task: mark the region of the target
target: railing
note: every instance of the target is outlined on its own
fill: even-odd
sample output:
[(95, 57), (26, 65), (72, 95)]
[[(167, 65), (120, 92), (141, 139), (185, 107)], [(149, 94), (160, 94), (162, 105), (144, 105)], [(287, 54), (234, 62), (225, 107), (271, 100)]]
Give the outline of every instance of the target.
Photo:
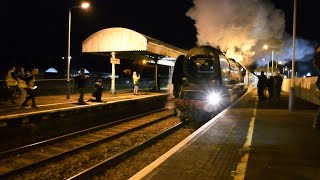
[[(320, 91), (316, 89), (315, 82), (317, 81), (317, 77), (307, 77), (303, 78), (294, 78), (294, 88), (295, 96), (313, 103), (319, 105), (320, 105)], [(282, 90), (289, 93), (290, 91), (291, 83), (291, 79), (284, 79), (283, 82), (282, 86)]]

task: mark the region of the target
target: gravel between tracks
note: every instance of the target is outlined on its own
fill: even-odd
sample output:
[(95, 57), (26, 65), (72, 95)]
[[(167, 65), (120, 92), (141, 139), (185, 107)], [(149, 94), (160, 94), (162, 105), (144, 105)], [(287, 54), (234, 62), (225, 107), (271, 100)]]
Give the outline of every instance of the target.
[(163, 140), (160, 140), (159, 142), (143, 151), (138, 153), (137, 155), (129, 158), (123, 163), (120, 164), (111, 169), (107, 170), (107, 172), (98, 176), (91, 178), (95, 179), (120, 180), (129, 179), (129, 178), (154, 161), (184, 139), (188, 136), (193, 132), (193, 130), (186, 128), (182, 128), (184, 129), (181, 129), (177, 132), (171, 135), (167, 138)]
[[(150, 127), (145, 130), (132, 133), (124, 138), (121, 138), (117, 140), (102, 144), (89, 150), (84, 150), (77, 154), (63, 159), (55, 163), (49, 163), (38, 169), (28, 171), (22, 174), (16, 175), (12, 178), (17, 179), (65, 179), (105, 159), (107, 159), (124, 150), (149, 138), (180, 121), (177, 117), (172, 117), (167, 121), (161, 122), (154, 126)], [(126, 162), (121, 164), (113, 169), (110, 169), (106, 174), (99, 177), (99, 179), (126, 179), (130, 177), (163, 154), (190, 134), (194, 130), (188, 129), (181, 129), (178, 134), (173, 135), (160, 145), (157, 144), (151, 147), (151, 149), (144, 151), (145, 154), (132, 157), (133, 159), (129, 158)]]

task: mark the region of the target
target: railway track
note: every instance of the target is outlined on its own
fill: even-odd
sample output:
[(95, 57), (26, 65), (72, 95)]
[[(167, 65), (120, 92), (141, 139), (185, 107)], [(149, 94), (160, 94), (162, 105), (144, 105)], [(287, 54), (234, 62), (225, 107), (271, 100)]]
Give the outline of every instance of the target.
[(104, 128), (127, 122), (131, 120), (146, 116), (155, 113), (166, 110), (163, 108), (161, 109), (160, 109), (144, 113), (133, 116), (115, 121), (96, 126), (81, 130), (71, 133), (59, 136), (45, 140), (40, 141), (35, 143), (31, 143), (31, 144), (18, 147), (3, 151), (0, 152), (0, 158), (14, 154), (18, 154), (22, 152), (24, 152), (33, 148), (39, 147), (50, 144), (66, 139), (75, 137), (92, 132), (97, 131)]
[[(91, 150), (105, 145), (106, 144), (111, 145), (120, 139), (130, 139), (130, 134), (139, 132), (141, 134), (145, 134), (145, 131), (149, 131), (148, 128), (153, 127), (155, 130), (158, 123), (168, 123), (167, 128), (154, 132), (152, 137), (146, 137), (143, 139), (139, 140), (139, 143), (133, 143), (133, 145), (129, 145), (125, 148), (120, 148), (121, 153), (117, 151), (106, 155), (102, 153), (100, 155), (103, 159), (98, 158), (93, 162), (83, 166), (80, 164), (78, 169), (69, 174), (63, 174), (63, 178), (74, 178), (88, 176), (102, 167), (109, 166), (119, 163), (121, 159), (125, 158), (145, 147), (153, 143), (158, 139), (168, 134), (181, 126), (178, 120), (172, 121), (173, 112), (169, 110), (163, 110), (150, 113), (138, 117), (125, 119), (120, 121), (114, 122), (62, 136), (6, 151), (0, 153), (0, 162), (2, 165), (0, 169), (0, 178), (8, 178), (17, 176), (22, 177), (27, 177), (28, 173), (36, 171), (49, 164), (58, 164), (57, 166), (66, 159), (78, 156), (78, 154), (91, 152), (97, 156), (96, 150)], [(114, 145), (113, 148), (118, 149)]]
[(118, 154), (95, 165), (91, 167), (86, 169), (79, 173), (69, 178), (68, 179), (68, 180), (77, 179), (89, 179), (93, 176), (100, 173), (101, 174), (108, 169), (113, 167), (114, 166), (119, 164), (129, 157), (133, 156), (137, 153), (154, 144), (161, 139), (162, 139), (176, 131), (177, 129), (181, 128), (182, 124), (183, 123), (180, 123), (172, 127), (161, 133), (157, 134), (153, 137), (148, 139), (144, 142), (130, 148), (129, 149), (119, 153)]

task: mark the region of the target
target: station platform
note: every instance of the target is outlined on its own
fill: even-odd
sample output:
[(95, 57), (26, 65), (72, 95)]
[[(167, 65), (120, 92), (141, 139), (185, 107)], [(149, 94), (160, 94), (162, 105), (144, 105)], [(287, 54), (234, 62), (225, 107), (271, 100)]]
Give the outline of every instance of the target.
[[(29, 107), (22, 109), (16, 104), (12, 104), (11, 102), (0, 102), (0, 152), (42, 141), (74, 132), (112, 122), (122, 119), (129, 119), (132, 117), (143, 114), (147, 112), (156, 111), (165, 107), (168, 98), (168, 94), (163, 92), (139, 91), (139, 95), (133, 95), (133, 92), (118, 92), (113, 95), (108, 92), (104, 92), (102, 96), (103, 102), (89, 102), (85, 105), (79, 105), (78, 100), (79, 94), (75, 94), (71, 95), (70, 99), (66, 99), (66, 95), (46, 96), (42, 96), (36, 97), (36, 101), (39, 108), (36, 109)], [(89, 93), (84, 96), (85, 101), (86, 100), (90, 99), (92, 93)]]
[(281, 97), (279, 101), (266, 100), (264, 101), (258, 101), (257, 92), (255, 88), (247, 93), (231, 106), (212, 119), (195, 132), (151, 164), (130, 178), (131, 180), (142, 179), (162, 180), (163, 179), (203, 180), (208, 179), (269, 179), (320, 179), (320, 131), (311, 128), (317, 112), (317, 106), (303, 100), (296, 98), (294, 104), (294, 112), (288, 111), (289, 93), (281, 92)]
[[(0, 102), (0, 126), (4, 126), (8, 123), (4, 123), (16, 119), (20, 119), (26, 118), (37, 115), (61, 112), (73, 111), (81, 109), (96, 108), (94, 107), (105, 106), (110, 109), (111, 104), (120, 103), (124, 104), (127, 101), (131, 101), (155, 97), (161, 97), (166, 100), (167, 93), (160, 92), (140, 91), (138, 95), (133, 95), (133, 93), (128, 91), (124, 92), (118, 92), (113, 95), (109, 92), (103, 92), (102, 99), (103, 102), (87, 102), (87, 105), (79, 105), (78, 102), (79, 94), (72, 94), (68, 100), (65, 95), (40, 96), (36, 97), (36, 103), (38, 107), (37, 109), (31, 107), (31, 99), (29, 102), (29, 106), (21, 109), (18, 105), (11, 102)], [(91, 98), (91, 93), (86, 93), (84, 96), (85, 102)], [(126, 106), (125, 104), (121, 106)]]

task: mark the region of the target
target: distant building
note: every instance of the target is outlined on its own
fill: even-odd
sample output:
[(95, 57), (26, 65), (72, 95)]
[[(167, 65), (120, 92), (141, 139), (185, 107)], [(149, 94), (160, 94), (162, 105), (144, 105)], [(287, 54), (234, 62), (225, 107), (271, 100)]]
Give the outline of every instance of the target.
[(47, 69), (44, 74), (44, 78), (49, 79), (61, 78), (59, 74), (58, 75), (58, 71), (54, 68), (52, 67), (48, 69)]

